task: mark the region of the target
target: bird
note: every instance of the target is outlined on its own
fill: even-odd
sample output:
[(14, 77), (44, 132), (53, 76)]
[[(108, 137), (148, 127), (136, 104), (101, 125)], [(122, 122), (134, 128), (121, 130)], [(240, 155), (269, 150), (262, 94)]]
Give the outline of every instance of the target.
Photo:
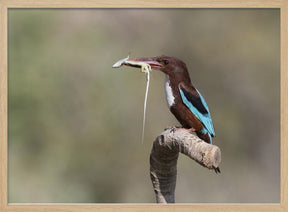
[[(201, 94), (193, 85), (191, 81), (187, 66), (183, 61), (175, 57), (173, 57), (162, 55), (163, 56), (129, 59), (129, 61), (138, 62), (143, 62), (149, 64), (153, 70), (157, 70), (161, 71), (166, 75), (165, 80), (165, 88), (166, 98), (169, 108), (172, 113), (180, 123), (184, 129), (186, 129), (190, 132), (195, 132), (199, 138), (212, 145), (212, 137), (215, 137), (215, 133), (214, 126), (212, 121), (210, 112), (207, 104), (204, 98)], [(218, 166), (215, 170), (216, 173), (221, 171)]]

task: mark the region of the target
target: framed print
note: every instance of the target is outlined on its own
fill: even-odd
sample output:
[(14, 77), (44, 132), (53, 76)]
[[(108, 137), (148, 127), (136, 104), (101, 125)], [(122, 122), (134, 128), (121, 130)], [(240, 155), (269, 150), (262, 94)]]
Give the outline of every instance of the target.
[[(1, 0), (0, 118), (1, 180), (1, 211), (41, 211), (45, 210), (84, 211), (136, 211), (157, 210), (240, 211), (287, 211), (287, 206), (287, 66), (287, 3), (279, 0), (271, 1), (177, 1), (172, 2), (114, 1), (93, 2), (89, 1), (15, 1)], [(153, 155), (171, 135), (171, 141), (157, 157)], [(153, 174), (161, 169), (167, 172), (158, 176)], [(174, 157), (174, 166), (170, 166), (169, 157)], [(179, 142), (175, 137), (183, 133)], [(175, 153), (175, 157), (168, 154), (169, 150)], [(189, 137), (188, 144), (183, 141)], [(172, 188), (169, 183), (173, 177)]]

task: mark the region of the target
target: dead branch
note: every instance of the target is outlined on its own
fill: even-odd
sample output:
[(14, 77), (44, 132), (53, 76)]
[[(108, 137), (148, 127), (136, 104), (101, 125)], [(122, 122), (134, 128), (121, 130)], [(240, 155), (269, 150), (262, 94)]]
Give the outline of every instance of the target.
[(217, 169), (221, 161), (221, 153), (220, 148), (214, 145), (211, 145), (205, 142), (198, 137), (182, 129), (177, 129), (173, 128), (174, 130), (169, 129), (160, 134), (153, 143), (153, 147), (150, 156), (150, 175), (156, 196), (157, 203), (175, 203), (175, 198), (174, 194), (175, 190), (177, 171), (177, 161), (179, 153), (180, 152), (186, 155), (201, 165), (210, 169)]

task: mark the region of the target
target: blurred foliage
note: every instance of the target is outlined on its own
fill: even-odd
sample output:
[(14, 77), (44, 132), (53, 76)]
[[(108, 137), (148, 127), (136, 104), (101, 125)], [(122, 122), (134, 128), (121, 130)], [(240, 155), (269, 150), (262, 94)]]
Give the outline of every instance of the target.
[(209, 106), (216, 132), (216, 138), (212, 141), (222, 149), (221, 175), (217, 175), (180, 154), (178, 164), (178, 174), (176, 192), (176, 202), (225, 203), (274, 203), (280, 201), (280, 9), (8, 9), (9, 62), (8, 73), (8, 132), (8, 173), (9, 177), (8, 190), (10, 203), (145, 203), (156, 202), (149, 175), (149, 156), (153, 140), (168, 125), (179, 125), (167, 107), (164, 92), (164, 75), (156, 70), (152, 74), (147, 109), (147, 120), (145, 142), (141, 144), (142, 117), (145, 85), (145, 76), (136, 69), (125, 67), (118, 69), (110, 68), (116, 61), (127, 56), (130, 51), (132, 57), (157, 56), (163, 54), (180, 58), (188, 65), (193, 84), (201, 91)]

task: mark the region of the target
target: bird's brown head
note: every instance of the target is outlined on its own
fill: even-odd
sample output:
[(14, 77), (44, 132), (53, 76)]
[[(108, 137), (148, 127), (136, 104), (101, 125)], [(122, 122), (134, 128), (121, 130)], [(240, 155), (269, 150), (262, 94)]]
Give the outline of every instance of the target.
[(144, 62), (150, 65), (153, 70), (159, 70), (166, 74), (170, 77), (177, 78), (185, 78), (190, 81), (190, 80), (187, 68), (185, 63), (179, 59), (174, 57), (166, 56), (162, 55), (162, 56), (153, 57), (141, 58), (130, 59), (127, 61)]

